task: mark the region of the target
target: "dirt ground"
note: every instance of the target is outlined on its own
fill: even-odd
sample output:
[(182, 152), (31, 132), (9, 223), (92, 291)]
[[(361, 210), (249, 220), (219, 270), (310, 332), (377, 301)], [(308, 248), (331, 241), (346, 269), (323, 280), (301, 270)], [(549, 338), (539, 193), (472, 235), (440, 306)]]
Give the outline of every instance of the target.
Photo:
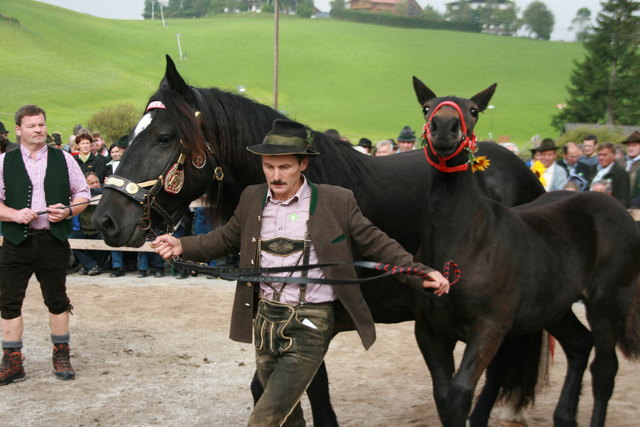
[[(194, 277), (179, 281), (174, 277), (138, 279), (130, 273), (123, 278), (108, 278), (106, 274), (90, 277), (71, 274), (68, 279), (69, 294), (75, 309), (72, 318), (72, 362), (77, 373), (76, 380), (65, 382), (55, 379), (51, 372), (51, 349), (46, 313), (37, 283), (32, 279), (25, 304), (25, 322), (24, 351), (27, 380), (0, 388), (0, 425), (126, 426), (179, 425), (240, 426), (245, 424), (252, 406), (249, 386), (254, 370), (253, 347), (228, 340), (228, 324), (234, 287), (233, 283)], [(364, 351), (355, 333), (341, 333), (332, 343), (327, 358), (333, 403), (342, 426), (435, 426), (439, 424), (432, 396), (430, 378), (413, 338), (413, 323), (378, 325), (378, 340), (370, 351)], [(610, 402), (607, 424), (611, 426), (636, 426), (640, 423), (638, 365), (621, 359), (615, 392)], [(552, 367), (550, 388), (538, 396), (535, 407), (528, 411), (529, 426), (549, 426), (566, 364), (562, 352), (558, 351)], [(592, 400), (587, 374), (577, 423), (587, 426)], [(310, 420), (310, 411), (306, 400), (303, 407)], [(497, 425), (495, 409), (490, 424)], [(462, 350), (461, 344), (457, 349), (458, 360)]]

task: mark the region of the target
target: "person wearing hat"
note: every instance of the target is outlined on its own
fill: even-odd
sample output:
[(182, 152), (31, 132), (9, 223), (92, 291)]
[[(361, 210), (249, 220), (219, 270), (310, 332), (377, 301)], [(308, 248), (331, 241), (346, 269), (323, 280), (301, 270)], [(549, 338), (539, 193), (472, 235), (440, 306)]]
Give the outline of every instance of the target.
[(556, 147), (554, 140), (549, 138), (544, 138), (536, 148), (532, 149), (535, 161), (531, 168), (539, 177), (540, 182), (544, 187), (546, 191), (553, 191), (562, 190), (567, 182), (568, 178), (566, 171), (556, 163), (557, 153), (558, 147)]
[(372, 141), (366, 138), (361, 138), (358, 143), (354, 148), (355, 148), (359, 151), (365, 154), (371, 154), (372, 146)]
[(640, 131), (636, 130), (623, 141), (621, 143), (626, 146), (626, 155), (624, 159), (624, 163), (625, 169), (629, 175), (631, 186), (634, 183), (637, 171), (640, 167)]
[(401, 131), (397, 139), (398, 147), (398, 152), (404, 152), (413, 150), (415, 147), (415, 143), (416, 139), (415, 132), (408, 126), (404, 126)]
[(10, 141), (8, 138), (9, 131), (7, 130), (2, 122), (0, 122), (0, 154), (16, 149), (19, 145), (15, 143)]
[[(437, 295), (448, 294), (449, 282), (440, 273), (424, 265), (414, 262), (411, 255), (363, 216), (351, 191), (341, 187), (311, 183), (304, 175), (311, 157), (319, 155), (313, 144), (313, 131), (298, 123), (280, 119), (274, 121), (272, 129), (260, 144), (247, 147), (247, 151), (260, 156), (266, 183), (247, 187), (242, 194), (234, 215), (222, 228), (204, 235), (176, 238), (169, 235), (159, 236), (151, 243), (162, 257), (181, 256), (186, 259), (207, 261), (232, 253), (240, 253), (240, 268), (291, 266), (306, 264), (353, 261), (353, 249), (365, 258), (396, 265), (418, 268), (428, 273), (433, 282), (406, 276), (401, 279), (418, 290), (434, 288)], [(359, 334), (365, 349), (375, 342), (375, 328), (373, 319), (359, 286), (333, 286), (329, 284), (313, 284), (250, 282), (238, 282), (231, 319), (230, 339), (250, 343), (255, 336), (257, 374), (264, 392), (254, 407), (248, 422), (249, 426), (301, 425), (305, 424), (299, 401), (322, 361), (334, 332), (334, 313), (345, 314)], [(308, 270), (304, 275), (313, 279), (357, 279), (356, 272), (349, 264)], [(296, 272), (287, 276), (298, 277), (304, 273)]]

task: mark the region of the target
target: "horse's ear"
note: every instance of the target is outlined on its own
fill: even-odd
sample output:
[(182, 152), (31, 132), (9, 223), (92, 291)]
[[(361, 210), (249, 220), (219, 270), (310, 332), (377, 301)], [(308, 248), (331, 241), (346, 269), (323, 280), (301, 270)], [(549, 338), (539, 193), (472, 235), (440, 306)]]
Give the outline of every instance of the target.
[(486, 89), (473, 96), (471, 99), (478, 107), (479, 111), (484, 111), (487, 107), (497, 87), (497, 83), (493, 84)]
[(436, 96), (422, 81), (415, 76), (413, 76), (413, 84), (415, 93), (417, 97), (418, 101), (421, 106), (424, 106), (425, 103), (431, 99), (435, 98)]
[(160, 86), (166, 85), (170, 89), (179, 94), (191, 105), (195, 105), (196, 102), (195, 97), (190, 87), (180, 75), (177, 70), (175, 63), (169, 55), (166, 55), (166, 69), (164, 78), (161, 82)]

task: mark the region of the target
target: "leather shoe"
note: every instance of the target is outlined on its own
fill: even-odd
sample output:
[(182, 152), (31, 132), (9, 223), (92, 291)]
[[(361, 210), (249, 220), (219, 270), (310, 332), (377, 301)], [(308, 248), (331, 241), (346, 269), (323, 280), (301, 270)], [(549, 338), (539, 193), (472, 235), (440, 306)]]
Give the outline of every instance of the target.
[(82, 265), (78, 271), (78, 274), (81, 275), (86, 275), (88, 274), (88, 270), (83, 266)]
[(178, 270), (176, 273), (176, 278), (179, 279), (185, 279), (188, 277), (188, 273), (184, 270)]
[(154, 273), (154, 277), (157, 278), (159, 278), (164, 277), (164, 272), (162, 270), (158, 269), (156, 269)]
[(94, 276), (97, 275), (102, 274), (102, 270), (101, 269), (98, 265), (94, 265), (94, 266), (90, 268), (87, 274), (90, 276)]
[(110, 274), (111, 279), (112, 278), (121, 277), (125, 275), (125, 271), (124, 268), (121, 267), (116, 269)]
[(148, 276), (147, 271), (145, 270), (139, 270), (138, 273), (137, 277), (140, 278), (144, 278)]

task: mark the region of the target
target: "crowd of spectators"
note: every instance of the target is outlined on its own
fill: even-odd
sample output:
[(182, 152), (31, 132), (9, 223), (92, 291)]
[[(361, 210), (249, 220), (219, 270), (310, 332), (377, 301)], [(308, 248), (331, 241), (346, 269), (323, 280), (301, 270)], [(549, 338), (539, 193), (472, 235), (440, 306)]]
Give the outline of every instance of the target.
[[(617, 199), (627, 208), (640, 209), (640, 176), (637, 172), (640, 167), (640, 131), (635, 131), (624, 140), (614, 143), (605, 141), (600, 143), (597, 136), (592, 134), (587, 135), (580, 141), (569, 141), (558, 147), (552, 138), (545, 138), (540, 141), (534, 141), (528, 159), (522, 156), (517, 145), (511, 142), (500, 142), (502, 146), (519, 156), (539, 179), (546, 191), (568, 190), (573, 191), (598, 191), (606, 193)], [(364, 154), (376, 156), (387, 156), (416, 149), (416, 133), (408, 126), (403, 126), (398, 137), (380, 140), (374, 146), (368, 138), (361, 138), (354, 148)], [(349, 141), (332, 128), (327, 133), (343, 140)]]

